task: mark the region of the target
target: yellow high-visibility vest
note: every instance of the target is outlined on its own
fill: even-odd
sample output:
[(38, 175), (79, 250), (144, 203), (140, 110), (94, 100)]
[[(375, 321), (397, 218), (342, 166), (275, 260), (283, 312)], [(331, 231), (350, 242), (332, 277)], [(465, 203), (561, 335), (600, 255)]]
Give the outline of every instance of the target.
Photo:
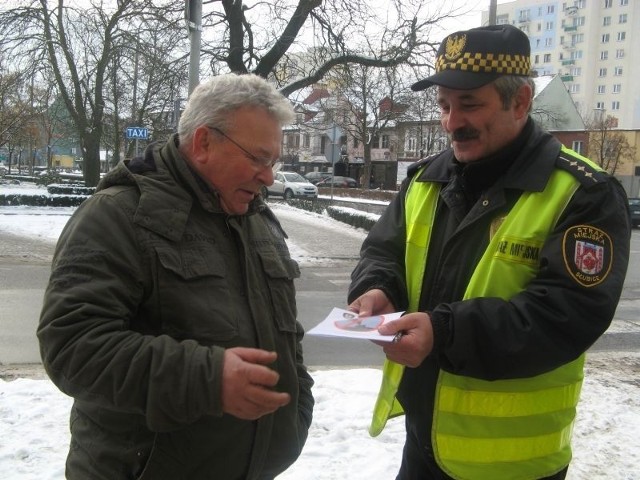
[[(453, 478), (479, 480), (534, 479), (552, 475), (566, 466), (571, 460), (570, 439), (583, 377), (584, 354), (577, 359), (554, 370), (534, 377), (506, 380), (488, 381), (452, 374), (441, 370), (438, 379), (432, 431), (432, 442), (437, 461), (441, 468)], [(556, 168), (543, 192), (525, 192), (495, 231), (467, 286), (464, 299), (493, 296), (507, 300), (524, 289), (539, 271), (538, 253), (580, 183), (569, 173)], [(417, 311), (426, 264), (427, 252), (441, 185), (434, 183), (416, 182), (417, 173), (406, 194), (406, 278), (409, 295), (409, 312)], [(404, 413), (395, 396), (405, 367), (385, 360), (383, 377), (369, 432), (374, 437), (382, 431), (387, 419)], [(584, 157), (577, 157), (594, 168), (601, 170)]]

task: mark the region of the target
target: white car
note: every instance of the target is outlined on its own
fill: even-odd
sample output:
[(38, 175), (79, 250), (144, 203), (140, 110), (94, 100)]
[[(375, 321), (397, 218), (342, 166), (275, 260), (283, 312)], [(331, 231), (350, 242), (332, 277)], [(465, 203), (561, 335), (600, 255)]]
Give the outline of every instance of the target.
[(265, 198), (272, 196), (279, 196), (287, 200), (294, 198), (309, 198), (313, 199), (317, 198), (318, 192), (317, 187), (310, 182), (306, 178), (295, 172), (280, 171), (274, 174), (274, 183), (270, 186), (265, 186), (262, 193)]

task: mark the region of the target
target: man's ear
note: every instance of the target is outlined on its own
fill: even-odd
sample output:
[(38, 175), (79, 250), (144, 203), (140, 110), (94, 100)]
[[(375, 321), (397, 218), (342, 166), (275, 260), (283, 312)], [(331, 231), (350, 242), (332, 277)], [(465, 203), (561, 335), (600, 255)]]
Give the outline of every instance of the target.
[(212, 145), (212, 138), (209, 130), (206, 126), (201, 126), (196, 129), (192, 137), (191, 148), (192, 157), (195, 162), (202, 163), (206, 163), (209, 155), (209, 151)]
[(528, 115), (531, 104), (533, 100), (532, 95), (533, 92), (531, 86), (527, 84), (520, 87), (517, 91), (514, 100), (514, 107), (516, 114), (518, 118), (526, 117)]

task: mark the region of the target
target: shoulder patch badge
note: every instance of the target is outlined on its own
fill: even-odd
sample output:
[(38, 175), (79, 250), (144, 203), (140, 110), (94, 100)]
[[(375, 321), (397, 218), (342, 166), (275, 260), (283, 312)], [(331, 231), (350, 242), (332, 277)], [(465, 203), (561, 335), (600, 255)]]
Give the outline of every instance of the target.
[(566, 230), (563, 240), (563, 252), (564, 262), (567, 270), (577, 283), (586, 287), (591, 287), (599, 284), (604, 281), (610, 271), (612, 263), (612, 244), (610, 236), (602, 230), (588, 225), (579, 225)]

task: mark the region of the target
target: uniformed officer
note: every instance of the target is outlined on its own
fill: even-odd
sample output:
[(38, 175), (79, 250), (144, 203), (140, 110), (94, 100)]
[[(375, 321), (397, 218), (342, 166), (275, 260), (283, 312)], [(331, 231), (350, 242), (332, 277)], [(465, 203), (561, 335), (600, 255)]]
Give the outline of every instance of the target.
[(406, 310), (408, 314), (379, 328), (385, 336), (402, 332), (400, 341), (382, 344), (387, 358), (370, 434), (379, 435), (389, 417), (405, 413), (406, 439), (398, 479), (564, 479), (571, 459), (571, 435), (582, 382), (585, 352), (610, 325), (622, 290), (629, 257), (630, 226), (625, 193), (617, 181), (591, 161), (566, 148), (529, 116), (535, 87), (530, 75), (530, 47), (528, 37), (515, 26), (501, 25), (456, 32), (446, 37), (438, 50), (435, 74), (412, 85), (416, 92), (436, 85), (442, 127), (451, 138), (451, 148), (411, 166), (401, 190), (364, 241), (349, 291), (350, 308), (364, 316)]

